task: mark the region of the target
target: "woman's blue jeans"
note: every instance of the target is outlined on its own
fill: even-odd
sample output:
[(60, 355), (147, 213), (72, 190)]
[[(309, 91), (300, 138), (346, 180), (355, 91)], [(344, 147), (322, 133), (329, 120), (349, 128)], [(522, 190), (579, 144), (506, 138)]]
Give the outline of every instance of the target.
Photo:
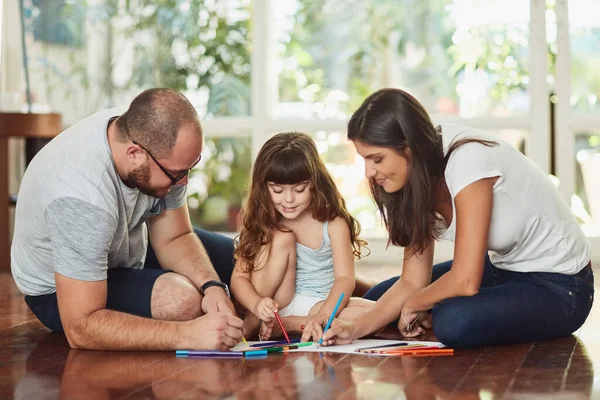
[[(484, 273), (479, 292), (473, 296), (449, 298), (435, 305), (432, 310), (433, 331), (439, 341), (451, 347), (467, 347), (514, 343), (566, 336), (580, 328), (586, 319), (593, 304), (594, 290), (594, 281), (591, 263), (576, 275), (531, 272), (521, 273), (496, 268), (486, 255)], [(366, 293), (364, 298), (377, 301), (400, 277), (394, 277), (378, 284)], [(433, 266), (432, 282), (450, 270), (453, 261), (450, 261)]]

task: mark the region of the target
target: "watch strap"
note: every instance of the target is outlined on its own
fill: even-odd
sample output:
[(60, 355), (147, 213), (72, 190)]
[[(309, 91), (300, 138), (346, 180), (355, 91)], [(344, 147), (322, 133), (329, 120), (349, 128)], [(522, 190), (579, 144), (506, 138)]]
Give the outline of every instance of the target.
[(230, 297), (230, 294), (228, 286), (224, 283), (219, 281), (214, 280), (210, 280), (206, 282), (201, 286), (200, 291), (203, 296), (205, 295), (205, 291), (209, 288), (215, 286), (222, 288), (224, 290), (228, 297)]

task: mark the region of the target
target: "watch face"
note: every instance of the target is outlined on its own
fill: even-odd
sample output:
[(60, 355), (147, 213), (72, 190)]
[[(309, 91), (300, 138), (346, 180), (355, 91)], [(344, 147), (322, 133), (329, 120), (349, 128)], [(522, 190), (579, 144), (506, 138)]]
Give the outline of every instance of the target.
[(228, 297), (230, 297), (230, 293), (229, 289), (227, 285), (223, 283), (222, 286)]

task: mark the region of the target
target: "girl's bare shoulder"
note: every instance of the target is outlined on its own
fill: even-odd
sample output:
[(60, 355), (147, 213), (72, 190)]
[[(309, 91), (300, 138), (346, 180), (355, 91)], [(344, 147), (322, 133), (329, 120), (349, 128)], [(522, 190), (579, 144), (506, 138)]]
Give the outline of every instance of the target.
[(331, 236), (331, 234), (349, 233), (350, 230), (347, 222), (343, 217), (339, 216), (329, 222), (328, 227), (328, 232)]

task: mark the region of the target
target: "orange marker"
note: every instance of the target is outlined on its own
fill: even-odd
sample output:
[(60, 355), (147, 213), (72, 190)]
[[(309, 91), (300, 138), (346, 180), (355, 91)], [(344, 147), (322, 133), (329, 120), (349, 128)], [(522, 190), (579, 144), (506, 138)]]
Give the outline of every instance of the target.
[(399, 355), (417, 355), (426, 354), (430, 355), (447, 354), (453, 354), (454, 350), (452, 349), (447, 349), (441, 348), (443, 349), (415, 349), (399, 350), (382, 353), (382, 354)]

